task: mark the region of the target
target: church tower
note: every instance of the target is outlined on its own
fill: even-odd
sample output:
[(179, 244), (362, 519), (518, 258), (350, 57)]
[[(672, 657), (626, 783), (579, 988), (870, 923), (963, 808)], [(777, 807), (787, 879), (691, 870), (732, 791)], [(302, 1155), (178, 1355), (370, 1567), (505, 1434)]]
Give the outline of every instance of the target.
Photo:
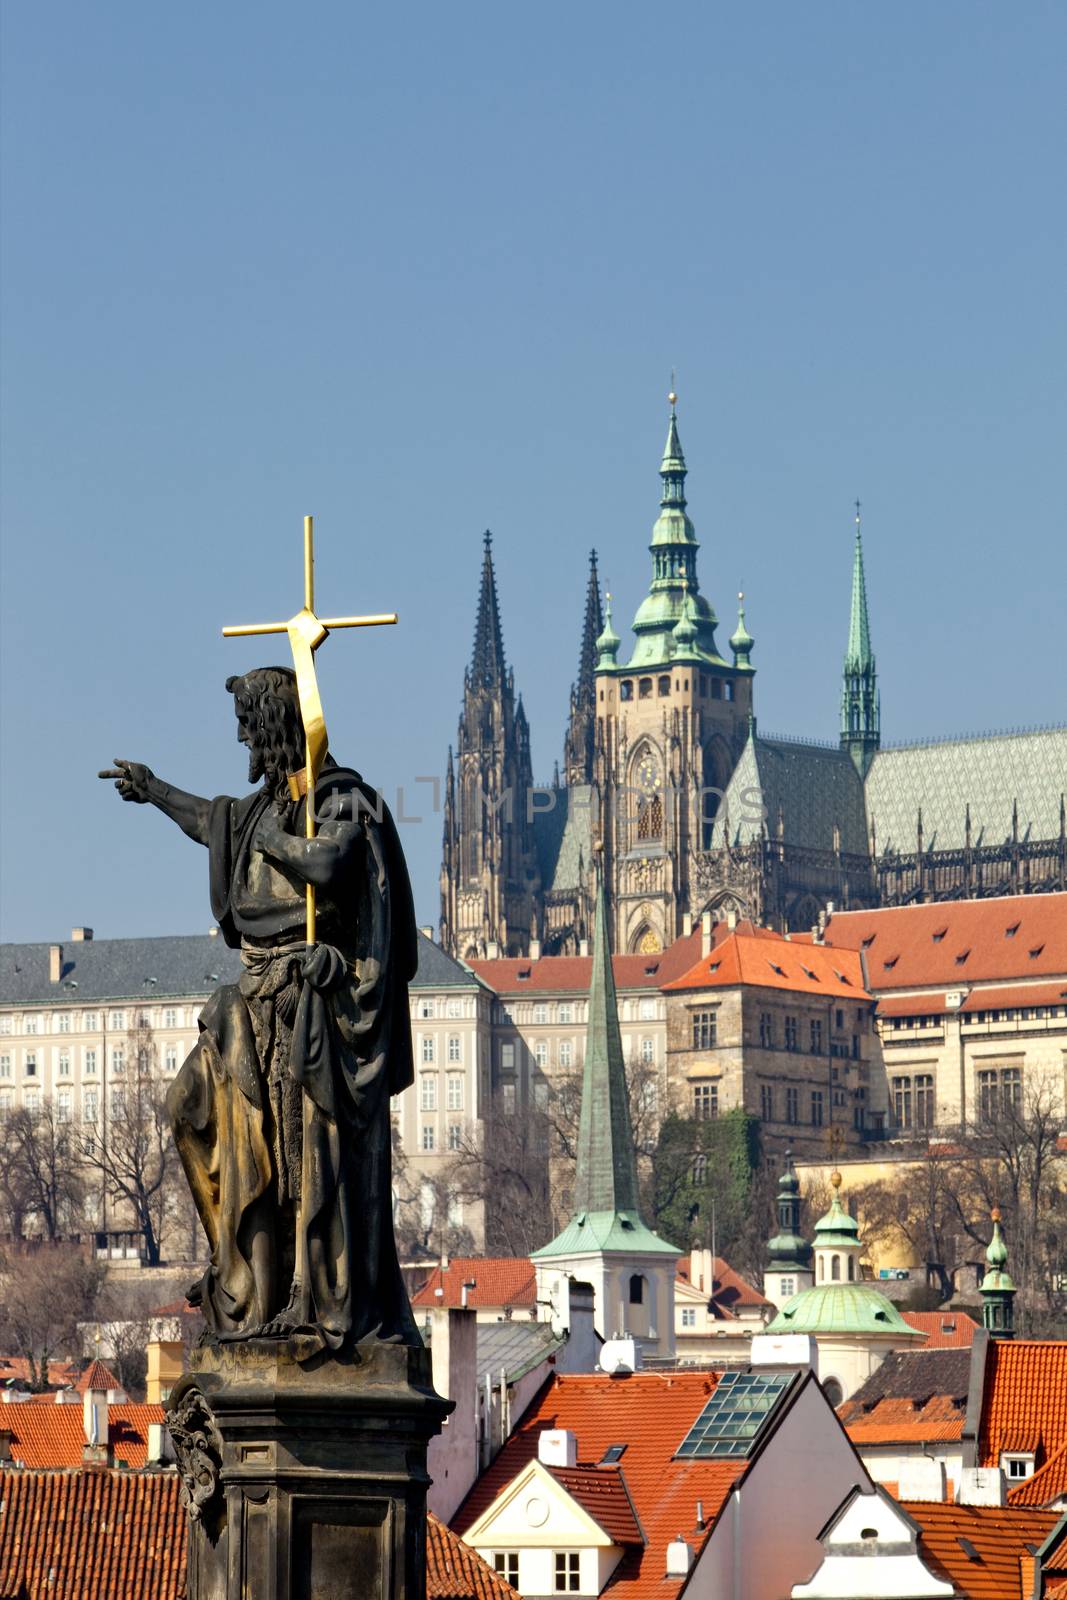
[(686, 500), (687, 469), (678, 431), (676, 396), (671, 394), (668, 434), (660, 469), (662, 487), (659, 513), (651, 537), (652, 576), (649, 591), (634, 617), (635, 646), (627, 663), (619, 660), (622, 643), (608, 620), (599, 640), (595, 684), (597, 725), (594, 777), (601, 809), (601, 827), (616, 946), (621, 951), (653, 954), (681, 935), (685, 914), (698, 915), (707, 903), (710, 879), (700, 862), (710, 849), (714, 813), (745, 744), (752, 705), (751, 641), (741, 616), (731, 664), (717, 649), (715, 611), (700, 589), (696, 559), (699, 546)]
[(441, 880), (441, 937), (443, 947), (458, 958), (526, 954), (540, 888), (528, 811), (528, 796), (532, 786), (529, 728), (520, 695), (516, 703), (513, 671), (506, 666), (490, 534), (486, 531), (471, 662), (465, 674), (456, 753), (449, 751), (444, 800), (444, 829)]
[(875, 658), (871, 647), (860, 522), (860, 503), (856, 501), (856, 530), (848, 643), (844, 659), (841, 719), (841, 747), (849, 752), (861, 778), (865, 777), (880, 743), (880, 698), (878, 693)]
[(564, 749), (564, 776), (567, 786), (591, 784), (593, 777), (596, 712), (595, 672), (598, 657), (597, 642), (604, 626), (596, 553), (595, 549), (590, 552), (590, 563), (579, 657), (578, 677), (571, 690), (569, 719)]
[(982, 1325), (992, 1337), (1006, 1340), (1014, 1338), (1014, 1301), (1016, 1288), (1007, 1270), (1008, 1252), (1000, 1227), (1001, 1215), (999, 1207), (992, 1210), (993, 1234), (985, 1256), (987, 1270), (979, 1286), (979, 1291), (982, 1297)]

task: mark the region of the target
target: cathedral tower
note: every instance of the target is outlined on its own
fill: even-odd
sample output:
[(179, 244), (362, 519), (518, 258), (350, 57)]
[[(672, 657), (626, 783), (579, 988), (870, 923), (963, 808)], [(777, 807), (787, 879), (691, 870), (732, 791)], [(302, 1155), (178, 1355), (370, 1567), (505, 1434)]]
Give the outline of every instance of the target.
[(860, 520), (860, 503), (856, 501), (856, 530), (848, 643), (844, 659), (841, 722), (841, 747), (849, 752), (861, 777), (865, 777), (880, 743), (880, 699), (878, 694), (875, 658), (871, 649)]
[(597, 642), (604, 627), (596, 551), (591, 550), (590, 563), (579, 657), (578, 677), (571, 690), (569, 722), (564, 747), (564, 776), (567, 785), (586, 785), (592, 782), (594, 761), (596, 708), (595, 675), (598, 656)]
[(529, 728), (520, 695), (516, 703), (513, 671), (506, 666), (492, 553), (491, 533), (486, 531), (471, 663), (466, 671), (456, 753), (449, 751), (444, 800), (444, 829), (441, 880), (441, 935), (443, 947), (458, 958), (526, 953), (538, 906), (539, 886), (527, 801), (532, 785)]
[(609, 622), (601, 636), (595, 682), (597, 725), (594, 776), (601, 807), (601, 825), (616, 949), (654, 953), (681, 934), (685, 914), (699, 914), (708, 898), (700, 861), (709, 849), (715, 813), (746, 740), (752, 704), (751, 640), (740, 621), (731, 664), (718, 652), (715, 611), (699, 587), (696, 558), (699, 546), (685, 496), (687, 469), (678, 431), (675, 395), (671, 394), (668, 434), (660, 470), (662, 484), (660, 510), (651, 537), (652, 576), (649, 591), (634, 617), (635, 646), (628, 663), (619, 663), (620, 641)]

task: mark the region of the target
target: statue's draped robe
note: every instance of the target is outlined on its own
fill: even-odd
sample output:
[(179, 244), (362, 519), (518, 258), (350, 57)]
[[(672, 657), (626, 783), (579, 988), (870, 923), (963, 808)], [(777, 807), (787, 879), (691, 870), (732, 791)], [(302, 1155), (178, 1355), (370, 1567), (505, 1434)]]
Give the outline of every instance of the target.
[[(342, 865), (318, 896), (317, 944), (305, 943), (305, 882), (261, 847), (273, 800), (265, 789), (239, 800), (223, 796), (211, 802), (208, 831), (212, 909), (226, 943), (241, 950), (245, 970), (238, 984), (219, 987), (200, 1014), (200, 1037), (169, 1093), (176, 1143), (211, 1247), (211, 1263), (199, 1291), (208, 1326), (221, 1337), (251, 1333), (287, 1307), (295, 1259), (305, 1261), (295, 1321), (335, 1350), (369, 1334), (419, 1343), (397, 1259), (392, 1222), (390, 1095), (410, 1085), (413, 1075), (407, 987), (418, 960), (410, 884), (393, 821), (381, 800), (353, 772), (327, 762), (315, 792), (320, 839), (342, 845)], [(304, 835), (303, 802), (288, 807), (286, 832)]]

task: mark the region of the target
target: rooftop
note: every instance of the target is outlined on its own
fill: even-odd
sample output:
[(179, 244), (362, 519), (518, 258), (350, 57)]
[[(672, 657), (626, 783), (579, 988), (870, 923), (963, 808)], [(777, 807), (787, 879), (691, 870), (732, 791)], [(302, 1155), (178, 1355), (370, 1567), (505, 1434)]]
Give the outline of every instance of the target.
[[(771, 1305), (761, 1292), (749, 1283), (722, 1258), (717, 1256), (713, 1260), (713, 1281), (710, 1286), (700, 1285), (700, 1292), (705, 1293), (716, 1314), (730, 1318), (744, 1311), (754, 1313)], [(682, 1283), (696, 1287), (692, 1282), (692, 1262), (690, 1254), (681, 1257), (676, 1266), (676, 1276)]]
[(799, 944), (765, 930), (761, 934), (733, 931), (681, 976), (662, 985), (668, 991), (686, 990), (745, 985), (793, 992), (820, 998), (834, 997), (863, 1002), (868, 1000), (859, 954), (851, 950), (837, 950), (809, 943)]
[[(85, 1438), (82, 1406), (74, 1404), (56, 1404), (53, 1396), (41, 1396), (39, 1400), (5, 1405), (0, 1416), (0, 1426), (11, 1430), (11, 1458), (28, 1469), (75, 1468), (82, 1463)], [(146, 1466), (149, 1426), (164, 1421), (164, 1408), (157, 1404), (126, 1402), (108, 1406), (108, 1443), (117, 1464), (124, 1464), (132, 1470)]]
[(1057, 1514), (1025, 1508), (959, 1505), (949, 1503), (904, 1501), (901, 1505), (920, 1529), (920, 1555), (932, 1572), (955, 1585), (957, 1593), (969, 1600), (1032, 1600), (1032, 1557), (1057, 1521)]
[(992, 1340), (988, 1343), (978, 1449), (980, 1464), (997, 1466), (1002, 1451), (1035, 1452), (1038, 1468), (1067, 1444), (1067, 1341)]
[[(471, 960), (470, 969), (499, 995), (558, 993), (588, 995), (591, 983), (593, 962), (591, 956), (544, 956), (537, 958), (502, 958), (491, 960)], [(676, 941), (661, 952), (649, 955), (612, 955), (612, 968), (617, 989), (624, 991), (639, 989), (655, 990), (686, 970), (700, 954), (701, 934), (699, 928), (690, 935)], [(715, 924), (721, 938), (726, 935), (726, 924)]]
[(432, 1269), (423, 1285), (411, 1298), (412, 1308), (423, 1309), (439, 1306), (459, 1308), (463, 1305), (463, 1284), (472, 1282), (475, 1286), (467, 1291), (466, 1305), (472, 1309), (499, 1308), (516, 1308), (533, 1310), (536, 1300), (536, 1286), (533, 1265), (529, 1258), (452, 1257), (444, 1268), (439, 1264)]
[(926, 1334), (926, 1342), (923, 1347), (923, 1352), (949, 1348), (969, 1348), (979, 1327), (978, 1323), (964, 1311), (937, 1311), (927, 1312), (901, 1311), (902, 1319), (911, 1327)]

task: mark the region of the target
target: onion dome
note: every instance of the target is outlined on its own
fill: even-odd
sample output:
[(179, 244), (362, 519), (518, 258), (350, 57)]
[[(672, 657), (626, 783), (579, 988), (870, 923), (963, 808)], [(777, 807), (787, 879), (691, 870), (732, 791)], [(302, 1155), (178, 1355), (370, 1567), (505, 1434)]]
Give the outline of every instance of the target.
[(734, 655), (734, 664), (736, 668), (743, 668), (751, 670), (750, 653), (755, 642), (745, 625), (744, 594), (743, 590), (738, 592), (738, 626), (730, 638), (729, 643)]
[(615, 667), (617, 654), (621, 641), (612, 626), (612, 618), (611, 593), (605, 595), (605, 620), (603, 630), (595, 641), (598, 656), (597, 671)]

